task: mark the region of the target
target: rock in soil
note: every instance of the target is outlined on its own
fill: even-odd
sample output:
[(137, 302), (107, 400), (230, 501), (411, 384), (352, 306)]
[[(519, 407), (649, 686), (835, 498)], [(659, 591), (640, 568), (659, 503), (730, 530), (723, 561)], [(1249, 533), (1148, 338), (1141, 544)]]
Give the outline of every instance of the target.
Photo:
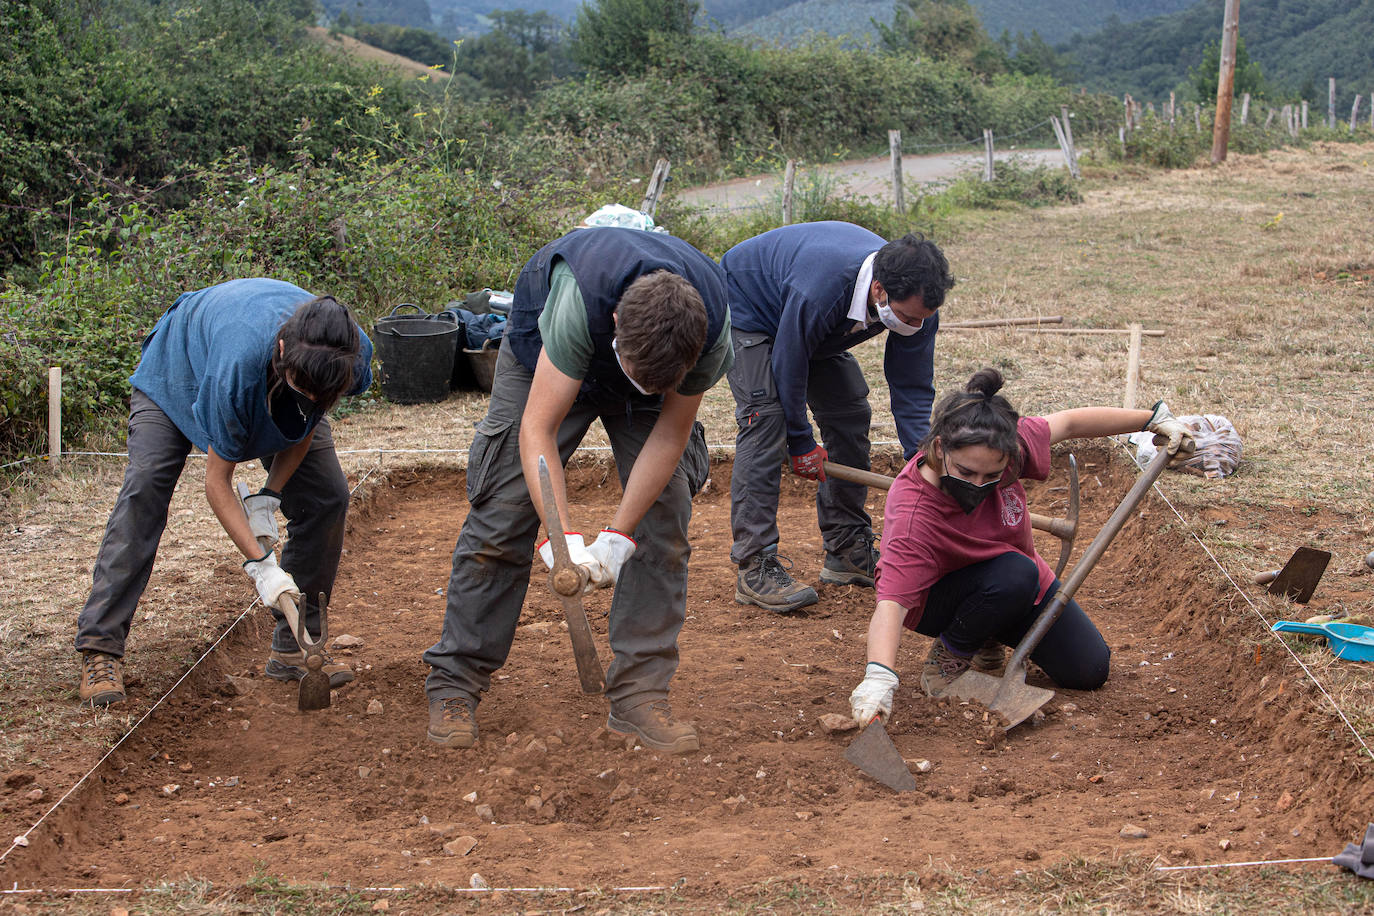
[(859, 724), (850, 716), (846, 716), (836, 713), (827, 713), (818, 717), (818, 721), (821, 728), (826, 734), (844, 733), (857, 728)]
[(1148, 838), (1150, 834), (1144, 828), (1128, 823), (1120, 829), (1119, 834), (1122, 838), (1135, 839), (1143, 839)]
[(494, 812), (490, 805), (480, 804), (475, 807), (474, 812), (477, 817), (486, 822), (495, 822)]
[(471, 852), (478, 842), (476, 838), (468, 835), (465, 835), (443, 844), (443, 850), (447, 855), (454, 856), (464, 856)]

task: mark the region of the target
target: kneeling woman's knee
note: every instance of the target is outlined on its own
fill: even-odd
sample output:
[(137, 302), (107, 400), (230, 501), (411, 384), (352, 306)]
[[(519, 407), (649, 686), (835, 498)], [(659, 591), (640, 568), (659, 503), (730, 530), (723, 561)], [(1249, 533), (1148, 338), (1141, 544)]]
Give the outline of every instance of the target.
[(1013, 606), (1033, 604), (1039, 589), (1039, 569), (1032, 559), (1018, 552), (1008, 552), (989, 562), (989, 567), (983, 579), (985, 589), (991, 594)]
[(1108, 679), (1110, 664), (1110, 649), (1101, 641), (1096, 646), (1082, 646), (1074, 653), (1074, 657), (1060, 664), (1053, 679), (1061, 688), (1077, 690), (1094, 690), (1104, 685)]

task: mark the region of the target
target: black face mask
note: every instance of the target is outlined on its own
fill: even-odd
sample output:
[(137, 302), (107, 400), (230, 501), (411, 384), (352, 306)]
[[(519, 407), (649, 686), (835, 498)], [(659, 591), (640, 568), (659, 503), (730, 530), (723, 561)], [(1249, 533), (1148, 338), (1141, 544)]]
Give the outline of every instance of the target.
[[(939, 477), (942, 487), (955, 501), (966, 514), (970, 514), (989, 496), (995, 491), (1001, 479), (995, 479), (983, 485), (977, 485), (961, 478), (956, 477), (946, 472)], [(944, 460), (942, 456), (942, 465)]]
[(303, 418), (308, 419), (317, 410), (317, 405), (315, 401), (302, 392), (293, 387), (288, 383), (286, 387)]

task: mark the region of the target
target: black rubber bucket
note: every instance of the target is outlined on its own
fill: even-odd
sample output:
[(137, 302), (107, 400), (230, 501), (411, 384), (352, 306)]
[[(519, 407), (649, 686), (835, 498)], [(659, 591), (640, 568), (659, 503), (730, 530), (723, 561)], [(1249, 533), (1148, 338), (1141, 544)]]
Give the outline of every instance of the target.
[[(373, 339), (381, 370), (381, 390), (384, 398), (397, 403), (408, 404), (434, 402), (444, 399), (448, 394), (459, 342), (460, 328), (451, 315), (442, 313), (431, 315), (417, 305), (404, 303), (397, 306), (386, 316), (378, 320), (373, 328)], [(400, 313), (404, 309), (411, 309), (413, 313)]]

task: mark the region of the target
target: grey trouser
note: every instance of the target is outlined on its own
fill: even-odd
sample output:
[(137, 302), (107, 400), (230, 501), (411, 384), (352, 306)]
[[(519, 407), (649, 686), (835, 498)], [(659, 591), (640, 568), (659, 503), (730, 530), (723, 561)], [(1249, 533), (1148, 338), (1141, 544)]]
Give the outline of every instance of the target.
[[(91, 593), (78, 618), (75, 646), (78, 651), (94, 650), (122, 657), (136, 606), (148, 582), (174, 490), (192, 444), (158, 406), (139, 389), (132, 390), (128, 440), (129, 464), (97, 554)], [(323, 418), (315, 429), (310, 450), (282, 489), (281, 511), (286, 518), (288, 539), (282, 551), (281, 566), (294, 578), (302, 593), (307, 629), (317, 636), (319, 624), (318, 593), (331, 594), (343, 545), (349, 490), (336, 454), (328, 421)], [(273, 649), (293, 653), (299, 647), (279, 611), (271, 609), (277, 622), (272, 641)], [(262, 460), (270, 469), (271, 457)]]
[[(776, 520), (783, 463), (787, 461), (785, 420), (772, 373), (773, 339), (762, 334), (731, 329), (735, 358), (727, 377), (736, 402), (737, 438), (731, 485), (732, 561), (742, 565), (768, 546), (779, 544), (779, 533)], [(869, 389), (856, 359), (848, 351), (832, 356), (810, 360), (806, 399), (832, 462), (869, 470), (871, 409), (867, 399)], [(862, 485), (828, 479), (817, 486), (816, 509), (825, 551), (838, 554), (872, 532), (872, 521), (865, 508), (867, 490)]]
[[(504, 346), (499, 355), (487, 416), (479, 423), (469, 456), (466, 492), (471, 505), (455, 546), (441, 638), (422, 657), (432, 669), (425, 684), (429, 700), (461, 696), (474, 702), (490, 687), (491, 675), (506, 662), (530, 578), (539, 521), (523, 476), (518, 443), (521, 419), (533, 376)], [(669, 683), (678, 665), (677, 637), (685, 618), (692, 485), (681, 461), (671, 480), (634, 531), (637, 549), (622, 571), (612, 599), (609, 614), (609, 641), (615, 657), (606, 675), (606, 694), (613, 706), (624, 709), (667, 697)], [(560, 461), (566, 463), (592, 423), (599, 417), (610, 439), (619, 478), (623, 486), (660, 410), (617, 399), (595, 405), (579, 396), (556, 432)], [(544, 583), (544, 566), (539, 562), (537, 582)]]

